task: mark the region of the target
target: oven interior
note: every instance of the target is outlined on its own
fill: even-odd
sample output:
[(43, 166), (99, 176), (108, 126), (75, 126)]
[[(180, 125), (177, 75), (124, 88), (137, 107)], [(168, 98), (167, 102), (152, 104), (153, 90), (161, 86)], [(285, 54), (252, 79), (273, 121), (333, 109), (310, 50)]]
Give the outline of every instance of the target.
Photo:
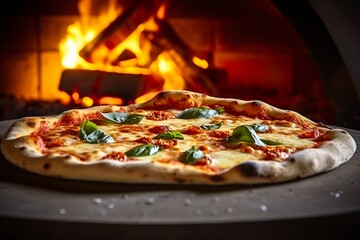
[(70, 0), (58, 1), (35, 0), (22, 2), (12, 1), (2, 11), (0, 26), (3, 36), (0, 40), (0, 120), (7, 120), (25, 116), (56, 114), (71, 108), (81, 108), (104, 104), (126, 104), (145, 101), (161, 90), (182, 89), (197, 91), (220, 97), (228, 97), (249, 100), (258, 99), (280, 108), (294, 110), (318, 122), (356, 129), (360, 129), (359, 80), (359, 68), (356, 64), (359, 60), (359, 32), (356, 28), (357, 13), (351, 2), (311, 0), (307, 1), (264, 0), (220, 1), (160, 0), (153, 1), (147, 0), (109, 0), (105, 1), (85, 0), (74, 1)]

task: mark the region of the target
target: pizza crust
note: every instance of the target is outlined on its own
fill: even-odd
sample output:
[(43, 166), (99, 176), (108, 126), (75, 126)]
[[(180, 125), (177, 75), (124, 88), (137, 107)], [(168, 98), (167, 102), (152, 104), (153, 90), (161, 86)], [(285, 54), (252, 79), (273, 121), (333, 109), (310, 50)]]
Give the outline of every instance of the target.
[(166, 109), (170, 106), (183, 109), (205, 105), (217, 105), (226, 106), (236, 113), (245, 113), (249, 116), (258, 116), (267, 115), (272, 118), (281, 120), (290, 116), (298, 122), (323, 128), (323, 126), (295, 112), (280, 109), (260, 101), (246, 101), (234, 99), (213, 97), (203, 94), (181, 90), (163, 91), (148, 102), (121, 107), (117, 106), (101, 106), (78, 110), (69, 110), (57, 116), (41, 117), (27, 117), (15, 122), (3, 136), (1, 147), (3, 155), (13, 164), (25, 170), (47, 176), (60, 178), (112, 182), (138, 183), (189, 184), (209, 184), (213, 185), (234, 184), (251, 184), (280, 182), (307, 177), (326, 172), (338, 167), (350, 159), (356, 150), (355, 140), (345, 131), (341, 129), (329, 129), (326, 133), (328, 140), (318, 148), (307, 149), (296, 152), (282, 162), (253, 160), (242, 163), (226, 171), (216, 174), (208, 174), (186, 165), (172, 165), (146, 161), (120, 162), (105, 160), (97, 162), (80, 162), (74, 156), (66, 154), (59, 154), (43, 155), (40, 150), (35, 138), (28, 138), (27, 136), (38, 130), (41, 121), (50, 125), (61, 119), (67, 118), (82, 121), (84, 115), (99, 111), (104, 112), (116, 111), (120, 108), (147, 108)]

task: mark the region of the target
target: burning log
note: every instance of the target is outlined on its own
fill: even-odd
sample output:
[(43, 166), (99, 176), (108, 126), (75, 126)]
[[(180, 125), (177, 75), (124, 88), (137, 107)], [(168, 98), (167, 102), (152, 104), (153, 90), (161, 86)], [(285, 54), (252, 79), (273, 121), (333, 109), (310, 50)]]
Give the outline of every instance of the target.
[(125, 103), (130, 103), (143, 94), (150, 91), (157, 91), (161, 90), (164, 83), (161, 77), (154, 75), (121, 73), (113, 72), (108, 72), (97, 70), (70, 69), (62, 71), (62, 74), (59, 89), (71, 95), (72, 93), (77, 92), (81, 98), (85, 96), (90, 97), (94, 100), (96, 105), (96, 100), (104, 96), (122, 98)]
[(122, 51), (120, 55), (113, 61), (112, 61), (111, 65), (116, 66), (122, 66), (121, 63), (125, 61), (136, 59), (136, 55), (130, 50), (128, 49), (124, 49), (126, 50)]
[[(167, 22), (159, 20), (157, 20), (160, 30), (156, 32), (150, 31), (144, 31), (144, 35), (156, 48), (154, 49), (161, 49), (163, 50), (163, 54), (166, 54), (176, 65), (179, 69), (180, 74), (181, 74), (191, 89), (196, 90), (194, 91), (204, 92), (215, 96), (218, 95), (218, 91), (211, 79), (205, 74), (203, 69), (196, 65), (193, 61), (194, 54), (193, 54), (191, 49), (182, 41)], [(157, 54), (160, 50), (157, 50)]]
[(113, 49), (126, 39), (132, 32), (136, 30), (138, 26), (150, 18), (157, 10), (161, 6), (162, 0), (132, 0), (132, 4), (131, 4), (125, 9), (123, 13), (118, 16), (113, 22), (95, 37), (92, 41), (85, 45), (79, 53), (79, 55), (87, 61), (92, 63), (96, 60), (92, 57), (99, 51), (101, 52), (104, 48), (110, 51)]
[[(124, 10), (122, 14), (81, 50), (79, 55), (89, 62), (115, 66), (122, 68), (130, 67), (151, 69), (153, 62), (157, 60), (157, 66), (159, 70), (169, 63), (172, 67), (171, 71), (167, 70), (162, 72), (163, 76), (162, 80), (166, 80), (164, 86), (157, 90), (176, 88), (182, 89), (185, 88), (215, 96), (218, 96), (218, 91), (209, 75), (193, 61), (195, 55), (191, 48), (178, 37), (171, 25), (167, 23), (164, 19), (165, 14), (159, 14), (163, 9), (165, 13), (167, 0), (131, 0), (131, 4)], [(139, 42), (143, 55), (133, 49), (128, 45), (120, 45), (138, 34), (130, 36), (134, 32), (139, 34)], [(119, 78), (114, 72), (106, 74), (100, 71), (96, 72), (99, 76), (92, 80), (96, 74), (92, 71), (91, 75), (85, 81), (91, 86), (96, 85), (97, 78), (102, 79), (107, 75), (115, 74), (114, 79)], [(77, 87), (86, 94), (93, 93), (97, 91), (93, 91), (87, 90), (88, 87), (80, 80), (75, 80)], [(63, 84), (67, 85), (67, 76), (69, 73), (65, 72)], [(145, 22), (145, 30), (137, 27)], [(82, 72), (78, 78), (80, 78), (90, 72)], [(73, 87), (74, 82), (70, 81), (70, 86)], [(163, 61), (158, 60), (160, 55)], [(119, 82), (113, 82), (113, 84), (119, 84)], [(127, 93), (118, 94), (117, 90), (117, 96)]]

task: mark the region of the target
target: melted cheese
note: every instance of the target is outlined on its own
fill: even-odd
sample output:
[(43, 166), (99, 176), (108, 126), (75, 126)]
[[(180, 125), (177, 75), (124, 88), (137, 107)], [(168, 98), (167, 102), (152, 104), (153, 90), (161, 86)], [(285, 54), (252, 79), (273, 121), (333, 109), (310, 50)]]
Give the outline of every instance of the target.
[[(186, 134), (186, 129), (190, 126), (195, 126), (199, 127), (204, 124), (212, 124), (221, 122), (222, 120), (223, 124), (219, 131), (227, 131), (230, 135), (234, 129), (241, 125), (248, 125), (256, 123), (262, 123), (264, 120), (251, 118), (244, 116), (235, 116), (227, 113), (223, 113), (212, 118), (207, 119), (203, 118), (195, 119), (181, 119), (173, 118), (161, 121), (151, 120), (144, 118), (139, 124), (127, 125), (106, 122), (102, 122), (97, 126), (105, 133), (113, 137), (116, 143), (107, 143), (93, 144), (82, 141), (78, 136), (80, 126), (59, 126), (52, 129), (47, 132), (42, 136), (48, 143), (56, 142), (59, 146), (48, 144), (50, 146), (45, 150), (45, 154), (53, 153), (51, 154), (63, 153), (76, 156), (79, 160), (89, 162), (98, 161), (105, 158), (110, 154), (114, 152), (124, 153), (130, 149), (143, 144), (135, 141), (143, 137), (147, 137), (151, 139), (157, 135), (149, 131), (150, 128), (156, 126), (167, 126), (172, 130), (176, 130), (183, 133), (184, 140), (178, 140), (176, 145), (169, 148), (165, 148), (160, 152), (151, 156), (135, 157), (128, 157), (125, 161), (154, 161), (164, 163), (169, 163), (180, 162), (179, 159), (184, 152), (194, 146), (201, 149), (211, 160), (211, 167), (218, 169), (226, 169), (231, 168), (240, 163), (245, 161), (258, 159), (263, 160), (267, 160), (267, 156), (266, 150), (279, 148), (279, 146), (261, 147), (251, 146), (245, 149), (246, 146), (232, 147), (227, 147), (222, 138), (218, 138), (209, 136), (209, 130), (205, 130), (201, 133), (192, 135)], [(268, 133), (258, 133), (258, 136), (263, 139), (281, 142), (281, 149), (288, 150), (288, 154), (294, 151), (314, 146), (315, 142), (310, 139), (302, 139), (298, 137), (298, 133), (304, 130), (294, 124), (288, 124), (288, 126), (279, 126), (270, 121), (266, 121), (272, 130)], [(140, 110), (135, 113), (146, 115), (152, 110)], [(279, 156), (273, 160), (277, 161), (284, 160)], [(176, 114), (181, 111), (172, 110)], [(199, 166), (192, 166), (195, 168)]]

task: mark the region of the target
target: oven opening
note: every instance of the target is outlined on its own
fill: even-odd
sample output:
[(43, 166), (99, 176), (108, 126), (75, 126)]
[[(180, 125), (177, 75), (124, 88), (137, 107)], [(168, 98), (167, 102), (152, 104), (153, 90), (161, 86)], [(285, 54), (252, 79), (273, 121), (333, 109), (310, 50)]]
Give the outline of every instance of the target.
[(104, 1), (80, 0), (76, 1), (37, 1), (33, 4), (10, 5), (0, 24), (0, 29), (7, 35), (0, 40), (1, 56), (0, 72), (1, 76), (0, 106), (1, 120), (17, 118), (29, 115), (56, 114), (71, 108), (81, 108), (107, 104), (122, 105), (147, 101), (161, 90), (183, 89), (195, 91), (219, 97), (228, 97), (249, 100), (258, 99), (280, 108), (294, 110), (318, 122), (356, 128), (359, 119), (358, 110), (353, 115), (343, 114), (333, 83), (327, 80), (317, 59), (317, 54), (307, 40), (320, 37), (313, 33), (301, 34), (301, 26), (294, 24), (293, 11), (284, 1), (256, 0), (231, 1), (147, 0), (110, 0)]

